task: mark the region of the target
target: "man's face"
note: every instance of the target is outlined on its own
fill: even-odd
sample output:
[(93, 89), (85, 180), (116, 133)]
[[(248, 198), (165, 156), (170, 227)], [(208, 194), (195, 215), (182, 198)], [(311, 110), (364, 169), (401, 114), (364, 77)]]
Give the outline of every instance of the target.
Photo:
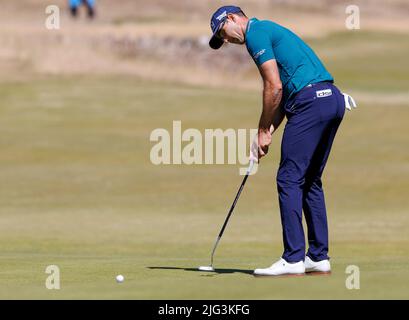
[(238, 22), (238, 17), (233, 15), (229, 15), (225, 21), (223, 25), (223, 26), (219, 32), (219, 37), (223, 39), (226, 42), (237, 44), (243, 44), (245, 43), (245, 39), (243, 31), (239, 23)]

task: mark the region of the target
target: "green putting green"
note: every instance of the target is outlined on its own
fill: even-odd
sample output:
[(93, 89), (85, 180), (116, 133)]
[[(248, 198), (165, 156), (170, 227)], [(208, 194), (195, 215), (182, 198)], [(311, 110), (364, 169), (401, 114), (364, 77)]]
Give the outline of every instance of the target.
[[(215, 273), (199, 272), (196, 267), (208, 264), (212, 247), (242, 178), (238, 173), (239, 165), (153, 165), (148, 157), (154, 143), (149, 141), (150, 133), (156, 128), (172, 129), (172, 120), (182, 120), (182, 128), (196, 128), (202, 131), (206, 128), (251, 128), (256, 126), (261, 106), (261, 96), (259, 91), (232, 91), (173, 83), (149, 82), (127, 77), (53, 77), (1, 82), (0, 90), (0, 298), (41, 299), (317, 299), (409, 298), (409, 148), (409, 107), (407, 99), (408, 77), (407, 43), (403, 35), (364, 34), (359, 38), (337, 34), (330, 37), (313, 41), (313, 45), (332, 71), (340, 88), (355, 95), (359, 109), (347, 112), (336, 139), (324, 176), (330, 231), (330, 253), (333, 272), (331, 276), (284, 278), (255, 278), (250, 274), (254, 268), (268, 266), (281, 255), (281, 230), (275, 181), (282, 127), (273, 138), (269, 154), (262, 162), (257, 174), (250, 177), (215, 255)], [(46, 290), (47, 265), (57, 265), (60, 270), (61, 290)], [(360, 290), (348, 290), (345, 284), (349, 264), (360, 267)], [(123, 274), (126, 280), (119, 285), (115, 280), (117, 274)], [(388, 48), (387, 59), (375, 45)]]

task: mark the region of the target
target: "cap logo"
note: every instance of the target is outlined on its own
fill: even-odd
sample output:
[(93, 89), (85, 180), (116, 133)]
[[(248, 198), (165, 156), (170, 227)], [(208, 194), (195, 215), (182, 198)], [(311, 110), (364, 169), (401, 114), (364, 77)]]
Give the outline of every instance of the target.
[(227, 12), (225, 10), (224, 12), (220, 14), (220, 15), (215, 18), (220, 21), (226, 16), (227, 16)]

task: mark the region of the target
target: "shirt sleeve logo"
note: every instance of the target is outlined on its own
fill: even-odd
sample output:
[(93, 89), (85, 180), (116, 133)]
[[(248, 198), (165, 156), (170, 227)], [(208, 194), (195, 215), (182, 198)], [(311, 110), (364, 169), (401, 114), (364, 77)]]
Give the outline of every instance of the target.
[(258, 58), (265, 53), (266, 49), (263, 49), (259, 51), (253, 55), (253, 58), (256, 59)]

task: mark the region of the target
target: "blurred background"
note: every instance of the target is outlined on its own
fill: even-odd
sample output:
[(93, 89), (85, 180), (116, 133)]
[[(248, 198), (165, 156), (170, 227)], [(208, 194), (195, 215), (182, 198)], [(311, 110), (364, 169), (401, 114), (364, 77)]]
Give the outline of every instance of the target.
[[(405, 0), (354, 0), (360, 11), (360, 30), (349, 30), (345, 27), (347, 0), (252, 0), (234, 1), (96, 0), (92, 15), (84, 5), (73, 16), (67, 1), (19, 0), (0, 0), (0, 298), (75, 298), (196, 299), (409, 298), (409, 260), (409, 61), (409, 3)], [(272, 20), (291, 29), (305, 40), (324, 62), (340, 89), (354, 96), (359, 108), (346, 115), (337, 137), (324, 177), (330, 228), (333, 275), (327, 278), (255, 279), (249, 274), (254, 268), (268, 266), (282, 254), (281, 231), (275, 181), (283, 125), (274, 137), (269, 155), (248, 182), (216, 255), (216, 275), (195, 272), (196, 267), (207, 263), (213, 243), (241, 180), (237, 165), (153, 165), (150, 161), (150, 133), (157, 128), (172, 129), (172, 120), (182, 120), (182, 129), (193, 128), (256, 128), (261, 108), (261, 79), (244, 46), (226, 45), (216, 52), (208, 47), (210, 31), (209, 20), (215, 9), (226, 4), (239, 5), (248, 16)], [(359, 265), (361, 272), (361, 290), (350, 291), (345, 288), (345, 270), (348, 265)], [(61, 290), (47, 290), (45, 268), (53, 263), (61, 269)], [(47, 5), (59, 6), (61, 15), (60, 30), (48, 30), (45, 26)], [(118, 273), (125, 276), (125, 284), (119, 287), (113, 280)]]
[[(95, 3), (96, 19), (88, 20), (86, 7), (78, 9), (77, 19), (71, 18), (68, 1), (45, 1), (35, 0), (11, 1), (1, 0), (1, 68), (15, 76), (24, 74), (59, 75), (109, 75), (113, 74), (137, 76), (144, 79), (167, 80), (193, 84), (218, 85), (235, 76), (234, 86), (258, 87), (257, 72), (248, 58), (246, 50), (240, 47), (228, 46), (222, 51), (208, 51), (209, 19), (214, 9), (226, 3), (225, 1), (154, 1), (122, 0), (118, 1), (100, 0)], [(337, 53), (337, 59), (370, 58), (388, 56), (386, 51), (380, 52), (385, 44), (373, 38), (375, 33), (387, 42), (390, 35), (403, 36), (408, 30), (407, 17), (409, 8), (405, 0), (378, 0), (354, 2), (360, 8), (361, 30), (349, 33), (345, 26), (346, 15), (345, 10), (350, 3), (342, 0), (332, 1), (263, 0), (255, 1), (235, 1), (250, 17), (256, 16), (262, 19), (271, 19), (288, 27), (301, 36), (313, 39), (321, 45), (319, 55), (330, 64)], [(51, 4), (58, 5), (61, 10), (61, 29), (57, 31), (44, 28), (45, 17), (45, 7)], [(353, 39), (355, 47), (343, 48), (346, 38)], [(350, 61), (350, 73), (361, 71), (354, 62)], [(398, 62), (391, 57), (382, 63)], [(350, 55), (351, 50), (356, 51), (355, 56)]]

